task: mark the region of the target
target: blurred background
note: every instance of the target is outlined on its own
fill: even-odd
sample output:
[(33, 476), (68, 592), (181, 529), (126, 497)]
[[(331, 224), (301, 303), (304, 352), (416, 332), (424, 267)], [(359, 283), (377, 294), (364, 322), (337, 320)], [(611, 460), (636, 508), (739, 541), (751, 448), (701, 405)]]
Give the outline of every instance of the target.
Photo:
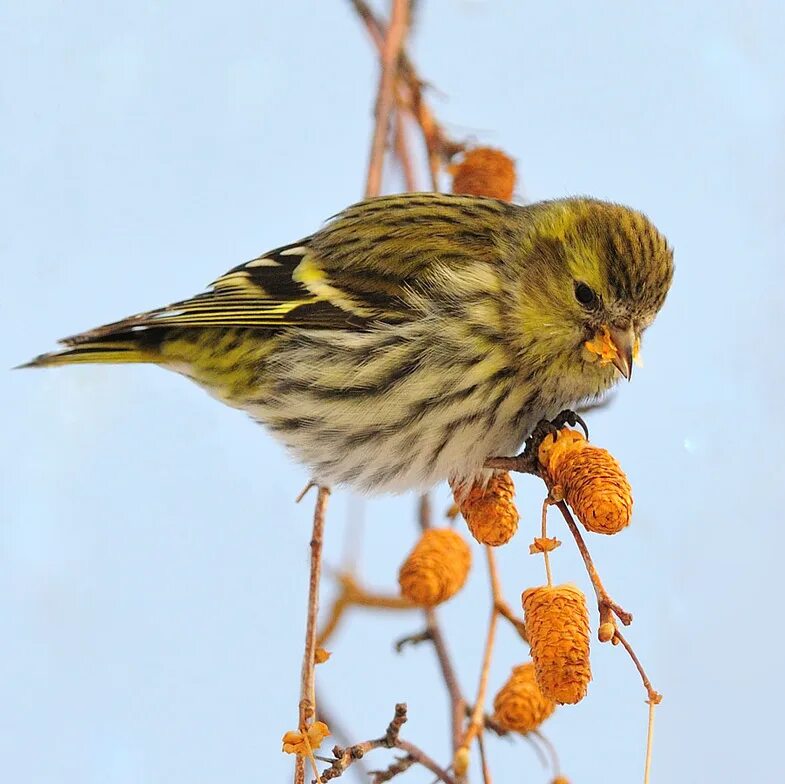
[[(675, 247), (677, 270), (670, 298), (644, 345), (645, 366), (607, 409), (590, 414), (593, 440), (612, 450), (629, 473), (636, 497), (634, 524), (617, 538), (592, 537), (590, 545), (608, 589), (636, 617), (628, 636), (665, 699), (656, 715), (654, 782), (781, 781), (782, 607), (779, 597), (785, 492), (782, 413), (785, 214), (785, 6), (779, 2), (484, 2), (422, 1), (411, 51), (422, 75), (435, 86), (431, 103), (451, 134), (501, 147), (518, 160), (522, 199), (588, 194), (633, 205), (649, 214)], [(296, 722), (311, 503), (293, 504), (307, 477), (260, 427), (174, 374), (147, 367), (85, 367), (45, 372), (3, 372), (0, 555), (0, 775), (5, 781), (77, 783), (290, 781), (293, 758), (280, 755), (280, 736)], [(2, 369), (24, 362), (65, 335), (195, 293), (229, 267), (308, 233), (363, 192), (377, 75), (376, 53), (347, 2), (63, 2), (31, 0), (0, 9), (1, 136), (0, 157)], [(446, 696), (428, 645), (394, 655), (391, 641), (421, 628), (418, 616), (355, 613), (330, 645), (334, 657), (318, 671), (324, 702), (357, 742), (384, 730), (396, 700), (410, 703), (404, 735), (442, 760), (448, 758)], [(642, 779), (646, 708), (638, 676), (621, 649), (595, 645), (590, 698), (557, 712), (545, 727), (572, 782), (630, 782)], [(393, 589), (398, 565), (415, 540), (414, 498), (357, 499), (339, 490), (330, 500), (326, 561), (340, 567), (348, 531), (363, 530), (352, 548), (362, 580), (378, 589)], [(487, 621), (487, 580), (479, 552), (465, 593), (440, 611), (466, 693), (474, 693)], [(542, 563), (526, 553), (539, 521), (542, 485), (525, 477), (517, 482), (523, 531), (499, 554), (506, 595), (514, 605), (521, 589), (542, 580)], [(549, 779), (527, 742), (489, 744), (495, 782), (544, 782)], [(494, 691), (526, 654), (521, 643), (503, 625), (490, 686)], [(554, 560), (556, 579), (590, 586), (556, 515), (550, 531), (566, 541)], [(449, 504), (443, 487), (433, 501), (437, 515)], [(430, 782), (429, 773), (411, 770), (405, 780)]]

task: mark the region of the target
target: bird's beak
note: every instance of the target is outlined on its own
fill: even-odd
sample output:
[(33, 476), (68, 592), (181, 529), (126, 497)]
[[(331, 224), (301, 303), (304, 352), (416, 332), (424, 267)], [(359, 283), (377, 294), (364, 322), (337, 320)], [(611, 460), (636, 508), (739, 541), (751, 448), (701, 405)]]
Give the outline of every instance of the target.
[(616, 355), (612, 360), (613, 364), (628, 381), (631, 380), (636, 336), (632, 326), (625, 330), (611, 326), (609, 329), (609, 334), (611, 341), (616, 349)]

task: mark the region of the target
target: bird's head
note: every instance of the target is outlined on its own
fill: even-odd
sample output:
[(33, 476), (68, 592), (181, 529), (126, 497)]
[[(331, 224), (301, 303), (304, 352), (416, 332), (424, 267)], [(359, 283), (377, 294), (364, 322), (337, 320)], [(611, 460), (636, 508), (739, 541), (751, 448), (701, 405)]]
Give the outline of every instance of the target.
[(534, 229), (523, 240), (524, 257), (515, 309), (520, 313), (520, 329), (534, 338), (535, 350), (546, 362), (549, 355), (562, 358), (565, 372), (592, 372), (612, 379), (614, 366), (627, 380), (631, 377), (633, 360), (637, 354), (642, 336), (664, 303), (673, 275), (672, 252), (665, 239), (643, 214), (622, 206), (585, 198), (576, 198), (542, 203), (534, 208)]

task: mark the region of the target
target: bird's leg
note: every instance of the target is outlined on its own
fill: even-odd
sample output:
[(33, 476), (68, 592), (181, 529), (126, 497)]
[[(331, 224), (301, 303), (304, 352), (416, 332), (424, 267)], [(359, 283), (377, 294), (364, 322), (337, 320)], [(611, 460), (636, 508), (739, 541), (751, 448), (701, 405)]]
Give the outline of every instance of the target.
[(496, 465), (495, 467), (536, 475), (540, 475), (540, 468), (538, 456), (539, 447), (543, 440), (549, 435), (558, 433), (558, 428), (548, 420), (544, 419), (539, 421), (525, 441), (524, 450), (515, 457), (506, 459), (510, 465)]

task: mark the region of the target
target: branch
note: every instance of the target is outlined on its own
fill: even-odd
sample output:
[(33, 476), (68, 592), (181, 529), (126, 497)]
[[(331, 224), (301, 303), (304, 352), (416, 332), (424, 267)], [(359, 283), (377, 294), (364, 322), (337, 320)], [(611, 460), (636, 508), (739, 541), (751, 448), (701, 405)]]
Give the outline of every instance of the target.
[(484, 735), (479, 735), (477, 740), (480, 753), (481, 769), (483, 777), (483, 784), (492, 784), (492, 781), (484, 741)]
[[(435, 117), (423, 95), (423, 83), (406, 51), (401, 51), (398, 63), (399, 84), (396, 94), (399, 109), (406, 109), (412, 116), (420, 127), (426, 147), (432, 190), (439, 191), (439, 172), (442, 163), (464, 149), (465, 145), (450, 138)], [(383, 44), (386, 38), (386, 30), (384, 24), (378, 19), (365, 0), (351, 0), (353, 6), (366, 27), (382, 58), (384, 54)]]
[[(305, 640), (301, 677), (299, 712), (299, 730), (305, 733), (316, 711), (315, 684), (316, 619), (318, 614), (319, 588), (321, 573), (321, 558), (325, 517), (329, 488), (319, 486), (314, 513), (312, 535), (310, 545), (311, 550), (308, 604)], [(305, 757), (298, 754), (296, 758), (294, 780), (296, 784), (305, 784)]]
[(488, 565), (492, 596), (491, 611), (476, 699), (473, 708), (469, 725), (464, 735), (459, 751), (463, 751), (468, 759), (469, 747), (484, 727), (485, 700), (499, 614), (499, 606), (503, 601), (501, 594), (501, 587), (493, 549), (486, 545), (485, 549)]
[(560, 500), (555, 504), (564, 518), (574, 538), (585, 565), (596, 594), (601, 622), (605, 622), (608, 617), (608, 610), (613, 612), (626, 627), (632, 622), (632, 615), (626, 611), (612, 599), (604, 587), (581, 534), (564, 500)]
[(395, 745), (414, 759), (418, 763), (432, 772), (438, 779), (446, 784), (456, 784), (455, 779), (445, 770), (433, 761), (428, 755), (413, 744), (404, 740), (399, 740)]
[(419, 608), (406, 599), (397, 595), (378, 593), (370, 591), (359, 585), (353, 576), (348, 573), (342, 573), (337, 576), (341, 588), (338, 596), (334, 601), (329, 611), (327, 619), (317, 637), (317, 647), (325, 645), (328, 640), (334, 633), (347, 610), (352, 607), (361, 607), (385, 610), (413, 610)]
[(397, 640), (394, 644), (395, 653), (402, 653), (405, 647), (418, 645), (424, 642), (428, 642), (432, 641), (430, 631), (426, 629), (418, 633), (407, 635)]
[(497, 604), (496, 609), (500, 616), (508, 621), (513, 627), (518, 635), (524, 642), (528, 642), (528, 638), (526, 632), (524, 620), (516, 616), (507, 602), (501, 599)]
[(375, 126), (372, 140), (365, 194), (366, 198), (379, 195), (381, 191), (382, 172), (392, 110), (395, 102), (395, 90), (399, 59), (408, 27), (409, 11), (409, 0), (393, 0), (391, 20), (385, 36), (381, 54), (381, 69), (375, 115)]
[(434, 610), (432, 608), (425, 610), (427, 625), (426, 629), (429, 637), (433, 643), (442, 674), (449, 696), (451, 708), (452, 744), (454, 752), (460, 746), (466, 702), (462, 694), (458, 680), (452, 663), (451, 658)]
[(326, 782), (339, 777), (356, 761), (363, 758), (370, 751), (377, 748), (392, 748), (396, 745), (401, 728), (407, 720), (407, 706), (404, 702), (395, 705), (395, 714), (383, 736), (353, 745), (347, 748), (335, 746), (333, 750), (334, 759), (329, 767), (321, 775), (322, 781)]
[[(320, 705), (319, 714), (321, 719), (327, 724), (331, 731), (331, 735), (341, 744), (348, 744), (349, 740), (348, 734), (331, 711), (324, 709), (325, 702), (317, 692), (318, 705)], [(366, 782), (368, 777), (372, 772), (367, 769), (363, 764), (361, 760), (357, 759), (353, 771), (361, 782)]]
[(403, 176), (405, 187), (408, 192), (413, 192), (418, 190), (414, 166), (409, 145), (408, 130), (406, 122), (407, 116), (398, 109), (395, 113), (395, 135), (394, 140), (396, 157), (400, 165)]
[[(330, 765), (321, 775), (322, 782), (326, 782), (338, 778), (358, 760), (363, 758), (370, 751), (380, 748), (397, 748), (404, 751), (410, 762), (395, 773), (401, 772), (415, 763), (422, 765), (431, 771), (445, 784), (456, 784), (451, 776), (419, 748), (399, 737), (400, 731), (407, 718), (407, 707), (405, 703), (398, 703), (395, 708), (395, 714), (384, 735), (378, 738), (359, 743), (347, 748), (336, 746), (333, 750), (334, 759)], [(374, 781), (386, 782), (393, 776), (383, 777), (390, 769), (386, 771), (376, 772)], [(401, 765), (400, 761), (392, 766)]]
[(632, 660), (638, 671), (648, 695), (647, 702), (651, 705), (655, 705), (660, 703), (663, 696), (654, 689), (640, 661), (629, 643), (623, 635), (617, 629), (614, 634), (614, 642), (620, 642), (625, 649)]
[(408, 754), (403, 757), (399, 757), (384, 770), (371, 771), (370, 773), (373, 777), (372, 784), (382, 784), (390, 780), (399, 774), (404, 772), (417, 761)]

